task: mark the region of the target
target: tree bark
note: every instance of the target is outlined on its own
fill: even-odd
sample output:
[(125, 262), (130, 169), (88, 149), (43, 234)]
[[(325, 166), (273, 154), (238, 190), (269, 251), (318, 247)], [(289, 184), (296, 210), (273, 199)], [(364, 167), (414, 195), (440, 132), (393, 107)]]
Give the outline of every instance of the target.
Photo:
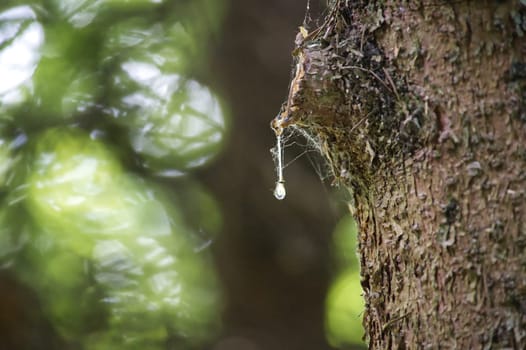
[(289, 96), (273, 126), (276, 131), (296, 130), (307, 136), (325, 157), (336, 182), (345, 186), (352, 194), (351, 208), (359, 225), (359, 251), (366, 310), (363, 320), (370, 349), (526, 349), (526, 186), (526, 4), (520, 0), (497, 1), (379, 1), (337, 0), (332, 2), (323, 24), (311, 31), (300, 30), (293, 55), (296, 63)]

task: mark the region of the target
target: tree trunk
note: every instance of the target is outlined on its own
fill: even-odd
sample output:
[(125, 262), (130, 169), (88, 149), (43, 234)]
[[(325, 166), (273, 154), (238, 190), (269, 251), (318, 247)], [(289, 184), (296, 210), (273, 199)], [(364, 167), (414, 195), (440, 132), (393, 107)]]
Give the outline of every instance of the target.
[(337, 0), (332, 2), (323, 24), (309, 32), (302, 27), (294, 51), (296, 65), (287, 102), (273, 124), (275, 131), (297, 130), (306, 136), (325, 157), (335, 179), (353, 193), (351, 207), (359, 226), (359, 251), (366, 308), (364, 319), (367, 341), (371, 349), (526, 349), (526, 158), (526, 2), (521, 0), (495, 1), (377, 1)]

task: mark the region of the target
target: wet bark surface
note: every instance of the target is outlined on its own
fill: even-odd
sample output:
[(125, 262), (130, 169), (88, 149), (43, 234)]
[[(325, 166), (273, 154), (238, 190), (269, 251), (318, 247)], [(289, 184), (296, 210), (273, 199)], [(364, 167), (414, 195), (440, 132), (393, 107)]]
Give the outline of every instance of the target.
[(351, 205), (358, 222), (363, 285), (367, 307), (364, 319), (369, 345), (372, 349), (421, 349), (425, 348), (478, 349), (523, 349), (526, 345), (526, 126), (524, 102), (526, 42), (524, 38), (526, 7), (518, 1), (464, 1), (448, 2), (426, 1), (341, 1), (332, 2), (332, 10), (322, 26), (300, 37), (296, 50), (296, 68), (287, 103), (273, 124), (299, 129), (316, 143), (318, 149), (326, 157), (335, 179), (353, 193), (354, 201)]

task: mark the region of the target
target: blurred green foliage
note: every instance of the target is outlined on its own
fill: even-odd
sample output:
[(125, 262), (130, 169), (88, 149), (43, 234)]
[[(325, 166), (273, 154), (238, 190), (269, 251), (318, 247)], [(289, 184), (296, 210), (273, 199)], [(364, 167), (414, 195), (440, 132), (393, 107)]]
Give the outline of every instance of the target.
[(4, 139), (0, 139), (0, 189), (4, 185), (7, 179), (6, 178), (13, 162), (12, 157), (11, 150), (6, 140)]
[(338, 224), (333, 233), (333, 242), (332, 253), (337, 269), (335, 277), (330, 287), (326, 301), (326, 331), (329, 342), (332, 346), (344, 349), (354, 346), (365, 345), (362, 339), (364, 335), (364, 330), (362, 324), (362, 320), (364, 308), (364, 300), (362, 296), (362, 289), (360, 283), (360, 275), (359, 262), (356, 253), (357, 228), (354, 219), (348, 213)]
[[(221, 225), (221, 214), (212, 196), (191, 178), (190, 170), (207, 164), (220, 152), (228, 126), (224, 103), (207, 86), (193, 79), (192, 72), (206, 62), (208, 41), (220, 31), (223, 8), (222, 0), (164, 1), (160, 0), (57, 0), (7, 1), (0, 3), (0, 247), (0, 267), (9, 270), (37, 293), (45, 313), (65, 341), (80, 343), (84, 349), (163, 349), (169, 343), (185, 344), (184, 348), (203, 343), (218, 331), (221, 302), (220, 289), (207, 248)], [(170, 188), (156, 176), (174, 177)]]

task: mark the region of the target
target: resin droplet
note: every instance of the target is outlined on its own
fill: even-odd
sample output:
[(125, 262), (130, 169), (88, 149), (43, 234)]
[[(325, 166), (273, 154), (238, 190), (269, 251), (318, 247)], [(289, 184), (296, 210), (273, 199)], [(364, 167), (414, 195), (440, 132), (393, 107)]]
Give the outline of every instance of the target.
[(286, 195), (286, 191), (285, 186), (283, 181), (278, 181), (277, 183), (276, 181), (276, 186), (274, 191), (274, 195), (276, 199), (280, 200), (284, 199)]

